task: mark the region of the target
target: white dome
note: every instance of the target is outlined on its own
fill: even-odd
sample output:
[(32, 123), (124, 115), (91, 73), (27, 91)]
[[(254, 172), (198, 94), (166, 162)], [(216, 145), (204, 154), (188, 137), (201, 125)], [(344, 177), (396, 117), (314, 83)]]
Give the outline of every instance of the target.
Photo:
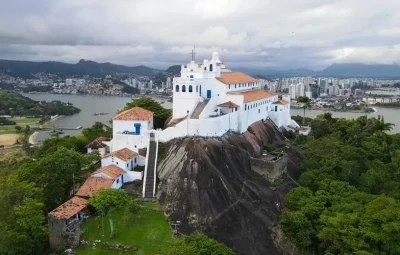
[(212, 55), (212, 60), (216, 60), (215, 61), (219, 60), (219, 56), (218, 52), (214, 52)]

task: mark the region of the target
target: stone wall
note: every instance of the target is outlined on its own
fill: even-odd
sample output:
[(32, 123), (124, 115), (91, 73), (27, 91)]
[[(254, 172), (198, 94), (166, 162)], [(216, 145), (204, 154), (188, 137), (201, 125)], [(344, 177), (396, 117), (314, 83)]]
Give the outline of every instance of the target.
[(261, 175), (266, 179), (271, 182), (274, 182), (282, 176), (287, 173), (287, 168), (288, 158), (287, 154), (284, 153), (281, 155), (276, 159), (274, 160), (269, 160), (266, 158), (250, 158), (251, 168), (254, 171)]
[(79, 245), (80, 233), (80, 220), (75, 220), (68, 225), (66, 224), (66, 220), (57, 218), (49, 214), (48, 217), (48, 221), (50, 248), (53, 250), (57, 249), (58, 246), (64, 244), (68, 245), (70, 247), (76, 247)]

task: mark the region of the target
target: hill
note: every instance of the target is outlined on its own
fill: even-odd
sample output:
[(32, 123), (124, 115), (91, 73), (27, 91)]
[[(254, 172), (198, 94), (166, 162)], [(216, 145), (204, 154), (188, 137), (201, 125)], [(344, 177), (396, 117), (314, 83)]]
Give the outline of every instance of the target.
[(156, 86), (161, 86), (162, 82), (166, 82), (167, 77), (171, 77), (171, 79), (179, 75), (181, 70), (181, 66), (179, 65), (173, 65), (166, 69), (165, 71), (161, 72), (154, 77), (153, 81)]
[(56, 114), (63, 115), (72, 115), (81, 111), (75, 107), (70, 104), (64, 103), (60, 101), (44, 102), (46, 101), (35, 101), (18, 93), (10, 92), (0, 91), (0, 115), (23, 116), (27, 116), (34, 117), (56, 115)]
[(119, 73), (133, 74), (136, 75), (153, 77), (160, 72), (159, 70), (150, 68), (145, 66), (138, 66), (130, 67), (108, 63), (99, 63), (92, 61), (88, 61), (81, 59), (77, 64), (71, 64), (59, 62), (38, 62), (24, 61), (4, 60), (0, 60), (0, 72), (4, 72), (9, 75), (16, 77), (27, 78), (33, 78), (32, 74), (41, 72), (53, 74), (63, 77), (76, 75), (80, 76), (84, 75), (88, 75), (92, 77), (103, 77), (106, 75), (113, 75)]

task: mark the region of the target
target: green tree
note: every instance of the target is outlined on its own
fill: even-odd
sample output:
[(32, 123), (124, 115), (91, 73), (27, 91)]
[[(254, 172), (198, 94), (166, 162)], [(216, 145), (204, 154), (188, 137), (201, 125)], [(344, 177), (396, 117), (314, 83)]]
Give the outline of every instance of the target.
[(136, 99), (132, 100), (132, 102), (128, 102), (125, 107), (124, 110), (126, 110), (130, 109), (134, 107), (141, 107), (154, 113), (154, 128), (156, 129), (160, 128), (164, 128), (167, 120), (172, 116), (172, 110), (163, 108), (160, 103), (159, 103), (150, 97), (143, 97)]
[(213, 239), (206, 236), (202, 234), (195, 234), (190, 236), (186, 236), (180, 239), (169, 246), (166, 250), (161, 253), (163, 255), (234, 255), (235, 253), (229, 248), (223, 244), (219, 243)]
[(91, 197), (88, 201), (88, 205), (92, 206), (94, 208), (98, 211), (106, 214), (111, 211), (113, 210), (127, 208), (127, 205), (130, 205), (132, 203), (132, 199), (124, 190), (120, 189), (99, 189), (97, 193)]
[(17, 125), (16, 127), (15, 125), (15, 129), (17, 133), (21, 132), (22, 128), (21, 127)]
[(89, 142), (101, 136), (108, 138), (111, 138), (112, 134), (112, 128), (106, 125), (101, 122), (95, 122), (90, 128), (86, 128), (82, 130), (83, 137), (84, 136), (85, 136)]
[(309, 98), (306, 96), (299, 96), (297, 99), (297, 100), (299, 103), (303, 103), (303, 108), (304, 114), (303, 125), (305, 125), (305, 113), (306, 107), (307, 109), (310, 105), (310, 101), (311, 102)]
[(13, 210), (7, 221), (3, 221), (0, 225), (0, 254), (44, 254), (46, 247), (48, 235), (47, 229), (44, 224), (46, 219), (44, 212), (44, 205), (36, 200), (29, 198), (25, 198), (21, 204), (16, 206)]
[(64, 132), (61, 131), (56, 129), (54, 129), (49, 133), (52, 138), (59, 138)]

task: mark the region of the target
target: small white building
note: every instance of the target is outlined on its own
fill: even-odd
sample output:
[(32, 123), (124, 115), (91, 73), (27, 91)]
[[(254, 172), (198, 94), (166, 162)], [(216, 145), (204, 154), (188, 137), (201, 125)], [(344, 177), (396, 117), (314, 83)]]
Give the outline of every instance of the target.
[(117, 189), (121, 188), (124, 183), (124, 175), (126, 175), (126, 171), (122, 170), (120, 167), (113, 165), (108, 165), (110, 166), (103, 167), (92, 173), (92, 177), (94, 177), (110, 179), (114, 180), (114, 181), (111, 186), (111, 188), (113, 188)]
[(124, 149), (121, 149), (105, 155), (104, 156), (101, 160), (101, 164), (103, 168), (104, 167), (111, 165), (115, 165), (119, 167), (125, 171), (133, 171), (134, 167), (138, 165), (139, 161), (139, 154), (127, 148), (122, 148)]
[(101, 157), (110, 152), (109, 143), (108, 139), (104, 137), (99, 137), (95, 139), (86, 146), (87, 149), (87, 153), (91, 153), (94, 150), (98, 150)]

